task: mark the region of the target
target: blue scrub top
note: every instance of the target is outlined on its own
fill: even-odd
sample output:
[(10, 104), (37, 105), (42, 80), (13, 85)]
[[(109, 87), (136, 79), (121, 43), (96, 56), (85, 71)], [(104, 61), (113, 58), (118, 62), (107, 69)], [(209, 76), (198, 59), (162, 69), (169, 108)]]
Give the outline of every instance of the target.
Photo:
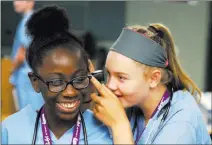
[[(19, 106), (18, 106), (20, 110), (24, 108), (26, 105), (31, 104), (34, 110), (39, 110), (44, 103), (43, 97), (42, 97), (41, 93), (39, 93), (35, 92), (31, 83), (28, 76), (28, 72), (30, 72), (32, 71), (28, 64), (27, 63), (25, 59), (23, 63), (11, 76), (10, 79), (10, 83), (12, 84), (16, 87), (17, 93), (17, 99), (16, 99)], [(23, 17), (18, 25), (15, 37), (11, 57), (12, 61), (14, 59), (19, 49), (22, 47), (26, 49), (27, 49), (31, 41), (31, 38), (27, 35), (26, 31), (26, 27), (25, 25), (27, 21), (30, 17), (32, 15), (33, 11), (31, 11), (23, 15)]]
[[(10, 116), (2, 122), (2, 144), (31, 144), (33, 139), (34, 127), (36, 119), (37, 113), (32, 109), (33, 108), (29, 105), (25, 107), (25, 108), (18, 112)], [(92, 112), (90, 110), (86, 110), (83, 114), (84, 119), (87, 132), (88, 140), (88, 144), (113, 144), (112, 140), (109, 136), (109, 132), (107, 127), (99, 121), (95, 119)], [(71, 128), (60, 138), (58, 140), (50, 130), (50, 135), (52, 139), (52, 143), (55, 144), (70, 144), (72, 139), (74, 126)], [(43, 139), (41, 125), (39, 121), (39, 123), (38, 132), (36, 142), (36, 144), (43, 144)], [(80, 139), (79, 144), (84, 144), (84, 140), (83, 129), (81, 126)]]
[[(173, 98), (171, 102), (171, 105), (169, 113), (164, 123), (159, 130), (157, 133), (163, 114), (158, 118), (157, 117), (158, 111), (148, 123), (145, 130), (144, 131), (138, 142), (138, 144), (211, 144), (211, 140), (204, 121), (203, 116), (194, 98), (189, 92), (185, 91), (178, 91), (173, 94)], [(144, 120), (144, 116), (141, 114), (138, 118), (139, 134), (141, 134), (141, 132), (144, 128), (145, 125)], [(135, 119), (135, 112), (132, 113), (131, 121), (131, 125), (133, 129), (133, 127)], [(165, 102), (161, 104), (161, 108), (159, 110), (165, 106), (165, 104), (167, 104), (169, 100), (166, 100)], [(134, 135), (134, 139), (136, 139), (137, 133), (137, 128)], [(156, 138), (155, 134), (157, 134)]]

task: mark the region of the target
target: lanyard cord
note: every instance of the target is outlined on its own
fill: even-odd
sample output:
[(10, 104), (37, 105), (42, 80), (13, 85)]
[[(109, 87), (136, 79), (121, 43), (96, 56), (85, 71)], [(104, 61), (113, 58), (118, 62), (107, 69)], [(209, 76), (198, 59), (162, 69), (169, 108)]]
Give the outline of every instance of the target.
[[(171, 89), (170, 93), (171, 93), (169, 102), (163, 107), (168, 109), (165, 110), (165, 112), (162, 118), (158, 128), (151, 141), (151, 145), (153, 142), (154, 141), (161, 130), (165, 120), (168, 115), (171, 105), (171, 103), (173, 96), (173, 92)], [(157, 117), (161, 116), (160, 115), (159, 113)]]
[[(42, 108), (41, 108), (38, 113), (36, 119), (34, 130), (33, 136), (32, 145), (35, 145), (36, 141), (38, 128), (39, 120), (39, 119), (41, 115)], [(81, 111), (79, 112), (81, 117), (83, 130), (84, 137), (84, 141), (86, 145), (88, 145), (87, 134), (86, 128), (83, 116)]]
[(41, 108), (38, 113), (36, 117), (36, 120), (34, 130), (33, 136), (32, 145), (35, 145), (37, 136), (37, 132), (38, 128), (39, 119), (41, 115), (42, 108)]
[(88, 145), (87, 133), (85, 124), (84, 119), (84, 118), (81, 111), (80, 110), (80, 115), (81, 117), (83, 130), (84, 138), (85, 145)]
[(133, 135), (134, 135), (136, 127), (137, 127), (137, 115), (135, 115), (134, 125), (133, 126), (133, 131), (132, 129)]
[[(170, 98), (168, 102), (160, 111), (157, 116), (158, 119), (162, 113), (163, 115), (163, 116), (160, 123), (157, 131), (153, 137), (152, 142), (154, 141), (158, 134), (164, 122), (168, 115), (170, 109), (171, 103), (173, 97), (173, 93), (172, 89), (168, 89), (170, 93)], [(136, 127), (137, 129), (138, 123), (137, 118), (138, 118), (136, 114), (135, 115), (135, 119), (132, 132), (133, 132), (133, 136), (135, 132)]]

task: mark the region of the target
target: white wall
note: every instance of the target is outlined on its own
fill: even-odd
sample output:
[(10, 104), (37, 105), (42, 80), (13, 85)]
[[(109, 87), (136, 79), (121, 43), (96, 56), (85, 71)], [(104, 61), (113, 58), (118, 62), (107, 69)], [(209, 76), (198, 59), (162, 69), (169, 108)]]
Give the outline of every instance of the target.
[(184, 3), (174, 2), (154, 2), (148, 1), (150, 2), (140, 1), (128, 1), (126, 5), (126, 25), (138, 24), (145, 25), (149, 23), (161, 22), (167, 26), (168, 26), (174, 36), (175, 42), (179, 50), (179, 57), (181, 64), (185, 70), (201, 89), (204, 89), (205, 83), (205, 73), (207, 41), (208, 18), (209, 6), (208, 2), (199, 2), (196, 6), (192, 6)]

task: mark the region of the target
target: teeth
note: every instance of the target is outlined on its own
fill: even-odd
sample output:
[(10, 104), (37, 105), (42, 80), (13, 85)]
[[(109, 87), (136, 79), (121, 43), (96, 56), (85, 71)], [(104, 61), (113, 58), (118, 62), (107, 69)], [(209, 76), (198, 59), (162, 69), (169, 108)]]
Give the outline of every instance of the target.
[(79, 101), (73, 101), (75, 102), (67, 103), (59, 103), (60, 105), (64, 107), (69, 109), (74, 107), (77, 103)]

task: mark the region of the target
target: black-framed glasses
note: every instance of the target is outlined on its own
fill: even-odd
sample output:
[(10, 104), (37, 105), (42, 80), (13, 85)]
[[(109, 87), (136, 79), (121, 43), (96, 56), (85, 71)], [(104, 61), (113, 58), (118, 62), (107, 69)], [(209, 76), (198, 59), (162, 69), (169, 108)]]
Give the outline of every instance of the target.
[(71, 81), (67, 81), (59, 79), (55, 80), (48, 81), (44, 81), (44, 79), (39, 75), (35, 73), (34, 73), (37, 78), (39, 79), (48, 86), (49, 91), (56, 93), (60, 92), (66, 89), (69, 84), (71, 84), (74, 88), (78, 90), (87, 88), (90, 83), (90, 79), (92, 78), (92, 75), (82, 76), (77, 77), (72, 79)]

